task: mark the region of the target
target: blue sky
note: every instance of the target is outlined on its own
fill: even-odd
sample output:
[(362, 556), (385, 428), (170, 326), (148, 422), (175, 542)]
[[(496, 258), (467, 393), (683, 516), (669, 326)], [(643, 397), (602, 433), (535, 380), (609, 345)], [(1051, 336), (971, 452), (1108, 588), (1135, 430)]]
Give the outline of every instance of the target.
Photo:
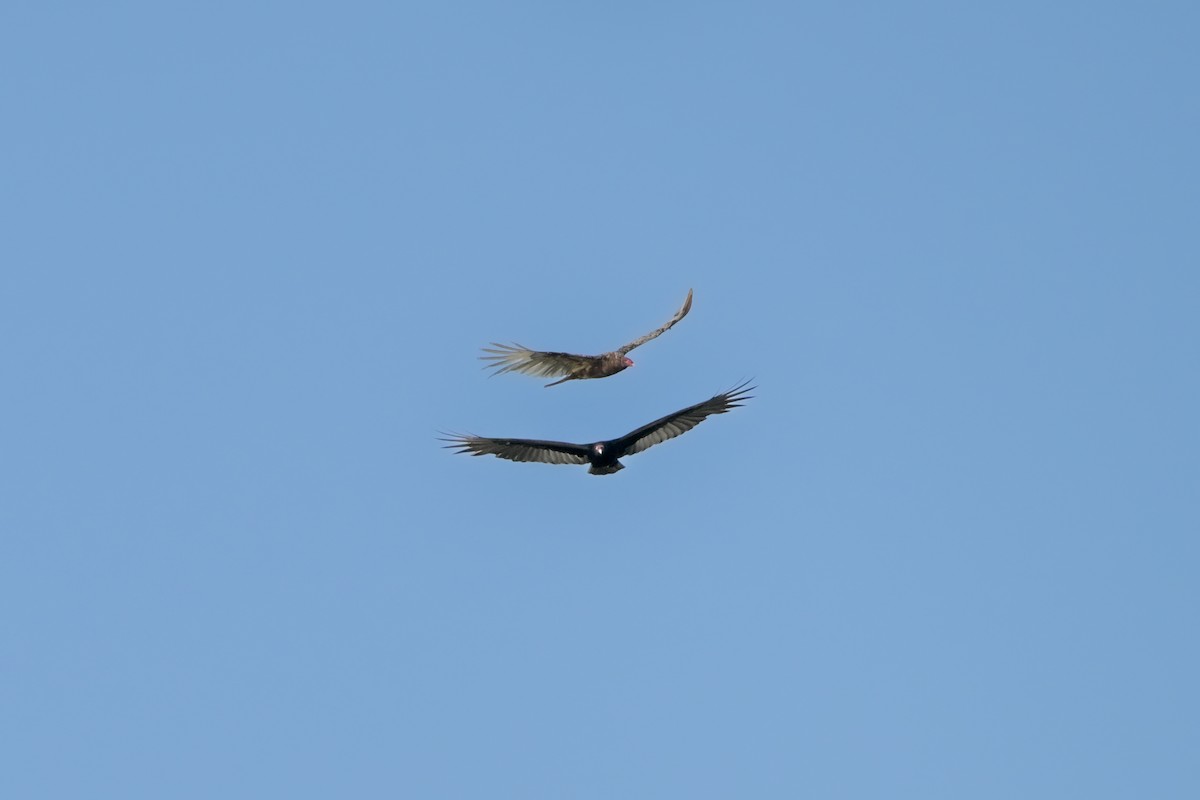
[[(1200, 12), (1187, 3), (887, 4), (12, 3), (0, 10), (1, 342), (6, 380), (0, 433), (1, 793), (7, 797), (921, 797), (1195, 797), (1200, 790), (1198, 380)], [(435, 442), (436, 430), (588, 441), (617, 435), (752, 377), (760, 388), (746, 406), (627, 461), (620, 475), (454, 455)], [(486, 377), (476, 356), (489, 340), (592, 353), (610, 349), (667, 320), (693, 287), (692, 315), (635, 354), (638, 367), (609, 379), (545, 388), (527, 376)]]

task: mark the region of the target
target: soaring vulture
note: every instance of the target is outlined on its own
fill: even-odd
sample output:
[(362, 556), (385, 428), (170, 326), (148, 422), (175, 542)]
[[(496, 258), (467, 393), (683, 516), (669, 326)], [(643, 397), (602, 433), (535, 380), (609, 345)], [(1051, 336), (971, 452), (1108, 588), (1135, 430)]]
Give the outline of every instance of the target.
[(450, 442), (446, 447), (458, 453), (468, 453), (475, 456), (492, 455), (517, 462), (538, 462), (554, 464), (590, 464), (589, 474), (608, 476), (624, 468), (618, 459), (641, 452), (653, 446), (687, 432), (713, 414), (722, 414), (741, 405), (755, 388), (746, 381), (730, 390), (702, 402), (665, 416), (616, 439), (586, 444), (542, 440), (482, 437), (473, 435), (451, 435), (440, 440)]
[(627, 353), (664, 333), (687, 315), (692, 306), (692, 290), (691, 288), (683, 305), (665, 325), (613, 351), (593, 356), (545, 351), (535, 351), (518, 344), (506, 345), (493, 342), (491, 348), (481, 348), (487, 355), (479, 357), (489, 363), (484, 368), (495, 368), (494, 376), (509, 372), (523, 373), (539, 377), (561, 377), (561, 379), (545, 385), (549, 387), (571, 380), (601, 378), (615, 374), (633, 365), (633, 361), (627, 357)]

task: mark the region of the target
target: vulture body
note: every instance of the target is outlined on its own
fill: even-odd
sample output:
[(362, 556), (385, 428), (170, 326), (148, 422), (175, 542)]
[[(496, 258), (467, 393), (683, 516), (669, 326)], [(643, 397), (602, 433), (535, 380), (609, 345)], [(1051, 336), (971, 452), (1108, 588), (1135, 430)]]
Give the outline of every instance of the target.
[(619, 459), (642, 451), (687, 432), (711, 415), (725, 413), (753, 397), (747, 393), (755, 389), (747, 381), (732, 389), (702, 402), (665, 416), (616, 439), (584, 444), (543, 440), (483, 437), (472, 435), (452, 435), (441, 440), (449, 443), (446, 447), (457, 452), (476, 456), (491, 455), (513, 461), (558, 464), (590, 464), (589, 474), (610, 475), (624, 468)]
[(490, 348), (481, 348), (488, 354), (479, 358), (488, 362), (484, 368), (496, 369), (492, 376), (514, 371), (539, 377), (559, 377), (559, 380), (546, 384), (546, 388), (572, 380), (603, 378), (620, 372), (635, 363), (626, 356), (629, 352), (664, 333), (687, 315), (692, 306), (692, 289), (688, 294), (683, 305), (665, 325), (613, 351), (593, 356), (547, 351), (535, 351), (518, 344), (506, 345), (493, 342)]

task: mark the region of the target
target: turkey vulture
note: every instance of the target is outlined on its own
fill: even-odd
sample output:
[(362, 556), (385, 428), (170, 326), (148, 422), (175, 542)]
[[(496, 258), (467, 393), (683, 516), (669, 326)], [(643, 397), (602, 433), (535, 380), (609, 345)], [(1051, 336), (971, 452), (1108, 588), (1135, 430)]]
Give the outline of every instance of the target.
[(454, 435), (439, 440), (449, 442), (446, 448), (476, 456), (491, 454), (501, 458), (521, 462), (538, 462), (554, 464), (590, 464), (589, 474), (608, 475), (624, 469), (618, 458), (637, 453), (687, 432), (713, 414), (722, 414), (741, 405), (756, 387), (747, 387), (747, 381), (730, 390), (702, 402), (663, 417), (616, 439), (586, 444), (540, 440), (480, 437), (472, 435)]
[(518, 344), (508, 345), (492, 342), (493, 348), (481, 348), (487, 355), (479, 357), (489, 363), (483, 367), (496, 369), (493, 375), (516, 372), (542, 377), (564, 377), (546, 385), (547, 388), (571, 380), (601, 378), (615, 374), (635, 364), (626, 354), (630, 351), (663, 334), (688, 314), (692, 303), (692, 289), (689, 293), (683, 305), (665, 325), (613, 351), (599, 355), (589, 356), (557, 352), (535, 351)]

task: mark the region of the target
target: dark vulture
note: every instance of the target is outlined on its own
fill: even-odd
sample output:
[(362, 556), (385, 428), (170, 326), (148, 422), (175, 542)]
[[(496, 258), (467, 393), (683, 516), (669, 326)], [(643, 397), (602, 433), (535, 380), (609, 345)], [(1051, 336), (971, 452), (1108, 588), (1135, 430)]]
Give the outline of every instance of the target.
[(482, 348), (487, 355), (479, 357), (489, 363), (484, 368), (495, 368), (493, 375), (515, 372), (541, 377), (561, 377), (545, 386), (549, 387), (571, 380), (603, 378), (617, 373), (633, 365), (633, 361), (627, 357), (627, 353), (664, 333), (686, 316), (690, 310), (692, 302), (692, 289), (689, 293), (683, 305), (665, 325), (613, 351), (594, 356), (580, 355), (559, 352), (535, 351), (518, 344), (506, 345), (493, 342), (491, 348)]
[(589, 474), (608, 476), (624, 468), (618, 459), (641, 452), (653, 446), (687, 432), (713, 414), (722, 414), (741, 405), (755, 388), (747, 381), (724, 393), (656, 420), (616, 439), (586, 444), (526, 439), (492, 438), (469, 435), (451, 435), (440, 440), (450, 442), (446, 447), (458, 453), (468, 453), (475, 456), (488, 455), (519, 462), (538, 462), (554, 464), (590, 464)]

